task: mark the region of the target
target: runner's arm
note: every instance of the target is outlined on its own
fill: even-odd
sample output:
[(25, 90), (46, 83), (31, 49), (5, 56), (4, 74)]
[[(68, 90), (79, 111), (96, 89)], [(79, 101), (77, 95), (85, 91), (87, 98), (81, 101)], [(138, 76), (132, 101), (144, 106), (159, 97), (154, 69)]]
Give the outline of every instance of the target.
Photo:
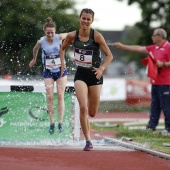
[(60, 32), (59, 37), (61, 44), (65, 38), (66, 40), (66, 36), (69, 34), (67, 33), (61, 33)]
[(113, 59), (113, 56), (107, 44), (106, 43), (104, 37), (98, 32), (96, 30), (94, 36), (95, 42), (99, 44), (106, 57), (106, 58), (103, 64), (98, 68), (94, 68), (96, 71), (96, 78), (100, 79), (99, 78), (101, 77), (102, 73), (105, 69), (110, 63)]
[(30, 67), (32, 67), (36, 62), (38, 53), (41, 46), (41, 42), (39, 39), (33, 49), (33, 59), (30, 61), (29, 66)]
[(62, 75), (66, 67), (66, 65), (64, 63), (65, 54), (65, 50), (70, 43), (73, 42), (75, 35), (75, 31), (71, 32), (69, 32), (66, 37), (60, 49), (60, 53), (61, 67), (61, 75)]

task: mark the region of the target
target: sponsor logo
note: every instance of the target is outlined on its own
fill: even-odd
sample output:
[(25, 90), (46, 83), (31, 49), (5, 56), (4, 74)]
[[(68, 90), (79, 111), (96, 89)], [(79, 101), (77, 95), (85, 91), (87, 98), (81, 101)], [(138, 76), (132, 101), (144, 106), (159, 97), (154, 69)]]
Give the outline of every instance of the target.
[(0, 116), (2, 116), (2, 115), (7, 113), (9, 110), (7, 107), (4, 107), (0, 109)]
[(0, 127), (2, 127), (6, 122), (3, 118), (0, 118)]

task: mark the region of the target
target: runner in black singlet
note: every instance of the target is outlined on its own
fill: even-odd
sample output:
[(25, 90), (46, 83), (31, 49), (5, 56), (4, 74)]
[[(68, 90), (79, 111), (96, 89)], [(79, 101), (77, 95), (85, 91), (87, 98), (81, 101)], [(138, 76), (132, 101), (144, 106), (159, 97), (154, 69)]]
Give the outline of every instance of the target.
[[(78, 99), (80, 110), (80, 121), (82, 130), (86, 140), (86, 144), (83, 150), (86, 151), (90, 151), (93, 147), (91, 142), (90, 131), (90, 126), (88, 116), (94, 117), (98, 111), (98, 107), (100, 99), (100, 95), (103, 81), (102, 73), (112, 60), (113, 58), (112, 54), (105, 41), (102, 35), (98, 32), (90, 28), (94, 18), (94, 12), (90, 9), (83, 9), (80, 14), (79, 18), (80, 24), (80, 29), (69, 33), (68, 34), (63, 44), (60, 49), (61, 67), (61, 75), (66, 67), (64, 63), (64, 51), (69, 44), (73, 43), (75, 49), (74, 53), (74, 57), (77, 67), (77, 69), (74, 80), (74, 85), (77, 99)], [(100, 49), (101, 48), (106, 56), (106, 58), (101, 66)]]

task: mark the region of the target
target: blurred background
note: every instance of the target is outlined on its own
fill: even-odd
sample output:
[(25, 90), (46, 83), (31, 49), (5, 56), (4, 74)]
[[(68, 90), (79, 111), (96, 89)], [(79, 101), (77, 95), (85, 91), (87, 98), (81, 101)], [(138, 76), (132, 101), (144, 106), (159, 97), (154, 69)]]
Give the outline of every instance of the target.
[[(42, 80), (41, 50), (39, 53), (38, 60), (35, 66), (31, 69), (28, 68), (28, 64), (33, 57), (32, 55), (32, 51), (35, 44), (44, 33), (42, 29), (44, 23), (47, 17), (52, 17), (57, 25), (56, 33), (69, 32), (79, 28), (78, 16), (82, 8), (91, 8), (95, 13), (95, 18), (92, 27), (100, 32), (104, 37), (107, 43), (112, 43), (118, 41), (129, 44), (133, 44), (148, 45), (152, 43), (151, 37), (153, 29), (160, 27), (164, 28), (167, 31), (169, 39), (170, 31), (170, 0), (104, 0), (30, 0), (0, 0), (0, 77), (3, 79), (20, 79), (17, 77), (21, 77), (25, 79), (35, 79)], [(150, 91), (149, 80), (146, 76), (144, 67), (141, 62), (141, 58), (147, 57), (145, 55), (141, 54), (118, 50), (110, 45), (109, 47), (113, 53), (114, 59), (112, 62), (104, 72), (104, 77), (110, 79), (107, 83), (111, 80), (117, 79), (113, 84), (109, 93), (116, 94), (115, 84), (118, 84), (119, 90), (124, 89), (123, 97), (128, 103), (134, 102), (134, 96), (139, 96), (135, 98), (141, 103), (141, 99), (144, 95), (146, 100), (150, 100), (149, 95)], [(69, 74), (69, 78), (71, 81), (76, 69), (73, 59), (73, 48), (71, 44), (66, 53), (67, 66)], [(124, 80), (125, 81), (124, 85), (119, 86), (118, 79)], [(105, 57), (102, 52), (102, 61)], [(108, 92), (103, 92), (104, 97)], [(106, 101), (110, 99), (102, 99)]]

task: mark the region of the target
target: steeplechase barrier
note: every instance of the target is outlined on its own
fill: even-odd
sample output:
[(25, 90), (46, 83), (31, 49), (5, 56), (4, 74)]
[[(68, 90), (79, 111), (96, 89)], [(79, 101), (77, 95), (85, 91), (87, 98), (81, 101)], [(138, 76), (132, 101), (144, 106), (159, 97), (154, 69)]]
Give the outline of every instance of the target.
[(58, 105), (57, 101), (56, 90), (54, 90), (54, 98), (55, 120), (56, 124), (55, 133), (51, 135), (48, 132), (50, 124), (46, 100), (46, 95), (45, 86), (43, 81), (23, 81), (25, 82), (10, 80), (0, 80), (0, 137), (0, 141), (17, 142), (37, 142), (60, 141), (79, 140), (80, 134), (79, 113), (79, 109), (77, 100), (74, 93), (74, 87), (68, 83), (68, 85), (66, 88), (64, 97), (65, 103), (65, 109), (63, 121), (63, 132), (61, 133), (57, 132), (58, 116)]

